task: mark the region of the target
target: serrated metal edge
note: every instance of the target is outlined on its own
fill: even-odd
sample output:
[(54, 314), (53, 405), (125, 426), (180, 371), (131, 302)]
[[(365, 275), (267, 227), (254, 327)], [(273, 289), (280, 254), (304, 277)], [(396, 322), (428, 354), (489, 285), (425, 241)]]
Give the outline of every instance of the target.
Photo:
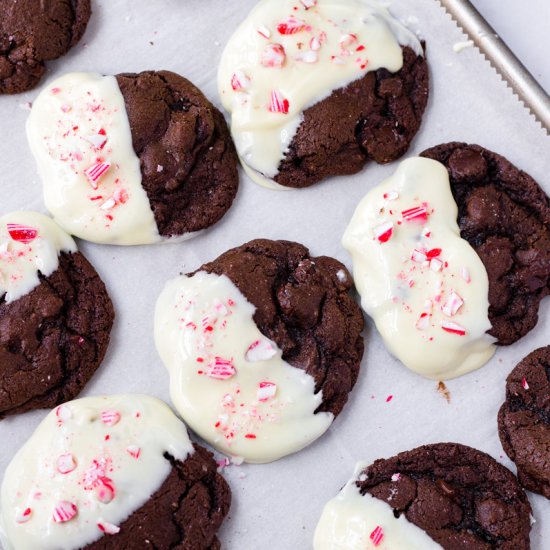
[(475, 49), (482, 55), (499, 77), (528, 112), (546, 133), (550, 136), (550, 97), (489, 24), (471, 4), (468, 0), (435, 0), (439, 5), (463, 33), (473, 41)]

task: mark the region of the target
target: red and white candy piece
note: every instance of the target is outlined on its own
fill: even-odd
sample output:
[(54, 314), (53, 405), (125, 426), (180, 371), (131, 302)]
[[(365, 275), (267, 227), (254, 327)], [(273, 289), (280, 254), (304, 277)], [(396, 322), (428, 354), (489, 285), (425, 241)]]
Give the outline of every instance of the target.
[(263, 66), (269, 68), (279, 68), (283, 66), (285, 62), (286, 57), (286, 53), (284, 48), (281, 44), (273, 43), (268, 43), (262, 52), (260, 61)]
[(525, 391), (529, 390), (529, 385), (525, 377), (523, 377), (522, 380), (522, 386)]
[(465, 302), (453, 289), (450, 293), (441, 309), (444, 314), (450, 317), (456, 315)]
[(351, 34), (345, 34), (341, 36), (339, 40), (339, 44), (342, 49), (346, 49), (352, 44), (357, 41), (357, 35), (353, 34), (349, 33)]
[(127, 450), (128, 454), (134, 458), (139, 459), (141, 452), (141, 450), (139, 446), (135, 445), (129, 445), (126, 450)]
[(371, 541), (372, 540), (374, 546), (378, 546), (382, 541), (384, 536), (382, 526), (378, 526), (371, 532), (370, 537)]
[(89, 181), (94, 189), (98, 188), (98, 182), (101, 177), (107, 172), (108, 172), (112, 164), (108, 162), (101, 162), (91, 166), (87, 168), (84, 172)]
[(57, 458), (56, 464), (56, 468), (58, 472), (65, 475), (75, 470), (77, 464), (74, 455), (71, 453), (64, 453)]
[(73, 503), (69, 501), (64, 500), (57, 503), (55, 507), (52, 515), (53, 519), (56, 523), (61, 523), (68, 522), (76, 516), (78, 512), (77, 506)]
[(99, 150), (103, 148), (107, 140), (106, 134), (104, 130), (100, 130), (97, 134), (91, 134), (85, 138), (94, 148)]
[(246, 360), (250, 362), (264, 361), (270, 359), (276, 355), (277, 351), (273, 344), (267, 340), (257, 340), (249, 346), (245, 355)]
[(66, 405), (61, 405), (56, 408), (56, 410), (57, 424), (60, 426), (65, 422), (71, 419), (72, 418), (72, 414), (68, 406)]
[(233, 75), (231, 79), (231, 86), (234, 91), (242, 91), (246, 89), (250, 86), (250, 79), (243, 71), (237, 70)]
[(111, 523), (104, 521), (102, 521), (97, 523), (98, 528), (103, 532), (106, 534), (112, 535), (116, 534), (120, 532), (120, 527), (117, 526)]
[(236, 369), (232, 363), (232, 360), (228, 360), (218, 356), (216, 356), (209, 366), (209, 371), (208, 369), (207, 376), (211, 378), (219, 380), (226, 380), (232, 378), (236, 373)]
[(271, 93), (271, 100), (268, 109), (270, 112), (277, 113), (288, 114), (289, 110), (289, 103), (288, 99), (284, 98), (280, 91), (274, 89)]
[(402, 216), (404, 220), (409, 221), (427, 221), (428, 215), (428, 211), (426, 205), (415, 207), (402, 211)]
[(389, 191), (386, 193), (384, 193), (383, 198), (386, 200), (391, 201), (396, 200), (399, 198), (399, 194), (397, 191), (391, 190), (393, 191)]
[(18, 224), (8, 223), (7, 226), (7, 230), (11, 238), (15, 241), (25, 244), (32, 242), (36, 238), (38, 234), (38, 230), (31, 227)]
[(16, 522), (22, 524), (20, 523), (25, 523), (31, 519), (32, 513), (32, 509), (28, 507), (21, 512), (16, 515)]
[(317, 0), (300, 0), (300, 1), (305, 8), (307, 10), (313, 7), (317, 4)]
[(384, 243), (388, 241), (392, 237), (393, 233), (393, 222), (389, 221), (374, 228), (374, 233), (376, 238), (380, 243)]
[(411, 256), (411, 260), (417, 263), (422, 263), (426, 261), (427, 261), (427, 259), (426, 250), (421, 248), (422, 249), (414, 249), (412, 254)]
[(442, 321), (441, 326), (443, 330), (449, 333), (458, 335), (462, 336), (466, 335), (466, 329), (461, 325), (455, 322), (449, 321)]
[(440, 272), (443, 267), (443, 262), (437, 258), (434, 258), (430, 260), (430, 269), (435, 272)]
[(121, 417), (120, 413), (118, 411), (110, 410), (106, 410), (101, 412), (101, 419), (103, 423), (109, 426), (111, 426), (115, 425), (120, 421)]
[(106, 477), (99, 477), (95, 489), (96, 498), (102, 503), (106, 504), (110, 502), (114, 499), (115, 495), (115, 490), (114, 485), (112, 480)]
[(463, 280), (467, 283), (470, 283), (471, 281), (471, 277), (469, 269), (466, 267), (462, 267), (461, 270), (461, 276)]
[(278, 32), (283, 35), (292, 35), (300, 32), (305, 30), (309, 30), (310, 28), (305, 21), (298, 19), (293, 16), (289, 16), (286, 20), (282, 21), (277, 27)]
[(422, 312), (420, 316), (415, 325), (417, 329), (417, 330), (424, 331), (429, 329), (430, 319), (429, 314), (425, 312)]
[(271, 382), (263, 381), (259, 383), (259, 388), (257, 391), (257, 397), (260, 402), (265, 402), (272, 398), (276, 395), (277, 389), (277, 385)]
[(260, 25), (257, 30), (258, 34), (259, 34), (265, 38), (268, 39), (271, 37), (271, 31), (264, 25)]

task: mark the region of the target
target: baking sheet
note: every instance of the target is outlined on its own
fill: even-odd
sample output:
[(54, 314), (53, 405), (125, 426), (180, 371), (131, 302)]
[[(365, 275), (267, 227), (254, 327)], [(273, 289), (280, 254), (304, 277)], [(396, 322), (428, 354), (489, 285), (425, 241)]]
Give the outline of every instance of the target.
[[(234, 495), (231, 513), (220, 534), (225, 549), (244, 550), (268, 547), (277, 550), (310, 548), (314, 530), (324, 503), (335, 495), (351, 474), (356, 460), (373, 460), (430, 442), (457, 441), (486, 451), (514, 471), (513, 465), (504, 454), (497, 435), (496, 414), (504, 396), (504, 379), (516, 363), (533, 349), (548, 344), (550, 299), (542, 304), (538, 327), (515, 346), (498, 350), (492, 361), (479, 371), (447, 383), (452, 398), (449, 404), (436, 390), (436, 383), (410, 373), (386, 352), (370, 321), (366, 324), (366, 352), (360, 377), (347, 406), (325, 436), (304, 451), (269, 465), (230, 466), (224, 470)], [(104, 363), (82, 395), (139, 392), (152, 394), (169, 402), (167, 374), (153, 346), (153, 305), (166, 280), (183, 271), (191, 271), (229, 248), (258, 237), (295, 240), (309, 246), (314, 255), (332, 255), (350, 266), (350, 260), (339, 241), (356, 204), (366, 191), (393, 172), (397, 166), (370, 166), (357, 176), (333, 179), (302, 191), (274, 192), (253, 184), (241, 173), (241, 189), (232, 209), (218, 225), (189, 242), (171, 245), (127, 248), (78, 243), (108, 285), (117, 313), (111, 344)], [(455, 53), (452, 45), (466, 39), (434, 0), (394, 0), (390, 8), (427, 40), (432, 79), (432, 94), (421, 132), (414, 142), (410, 154), (449, 140), (473, 141), (502, 154), (531, 174), (550, 193), (550, 140), (474, 48)], [(222, 49), (237, 23), (245, 16), (256, 0), (116, 0), (94, 0), (94, 14), (83, 41), (65, 58), (49, 64), (48, 80), (69, 71), (86, 70), (110, 74), (151, 69), (169, 69), (188, 77), (217, 105), (216, 69)], [(23, 133), (28, 105), (37, 92), (11, 97), (0, 97), (0, 122), (3, 138), (0, 142), (2, 213), (21, 208), (44, 211), (39, 180)], [(39, 411), (0, 421), (0, 473), (47, 412)], [(542, 497), (529, 494), (535, 520), (531, 537), (533, 550), (550, 547), (550, 504)]]

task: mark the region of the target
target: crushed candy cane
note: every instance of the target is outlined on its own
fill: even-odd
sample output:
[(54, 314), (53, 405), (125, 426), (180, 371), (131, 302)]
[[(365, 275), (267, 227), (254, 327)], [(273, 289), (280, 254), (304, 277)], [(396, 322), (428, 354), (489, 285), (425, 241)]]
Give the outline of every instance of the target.
[(77, 515), (78, 511), (76, 504), (69, 501), (64, 500), (57, 503), (53, 511), (52, 515), (54, 522), (58, 523), (62, 523), (67, 522), (71, 520)]
[(374, 546), (378, 546), (382, 541), (384, 537), (383, 530), (382, 526), (377, 526), (371, 533), (369, 538), (372, 540)]
[(7, 223), (7, 230), (11, 238), (15, 241), (20, 242), (24, 244), (28, 244), (37, 238), (38, 234), (38, 230), (34, 228), (17, 224)]
[(67, 474), (75, 470), (76, 466), (77, 466), (75, 458), (72, 453), (64, 453), (58, 457), (56, 465), (57, 471), (62, 474)]
[(100, 530), (106, 534), (112, 535), (116, 534), (120, 532), (120, 527), (117, 526), (111, 523), (104, 521), (100, 521), (97, 525)]

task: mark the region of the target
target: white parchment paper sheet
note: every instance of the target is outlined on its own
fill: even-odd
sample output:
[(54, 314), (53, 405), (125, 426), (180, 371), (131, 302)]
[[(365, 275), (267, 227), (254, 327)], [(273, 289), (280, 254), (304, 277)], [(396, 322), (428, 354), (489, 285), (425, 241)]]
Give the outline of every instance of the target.
[[(449, 405), (436, 390), (436, 384), (409, 372), (387, 353), (370, 321), (366, 333), (366, 352), (360, 377), (346, 408), (324, 437), (304, 451), (270, 465), (230, 467), (224, 470), (234, 495), (231, 513), (220, 534), (225, 548), (236, 550), (274, 549), (310, 549), (314, 530), (324, 503), (335, 495), (352, 473), (353, 464), (359, 459), (374, 460), (430, 442), (457, 441), (487, 452), (513, 470), (513, 465), (504, 454), (497, 435), (496, 414), (504, 396), (505, 378), (518, 361), (533, 349), (550, 343), (549, 299), (541, 306), (539, 326), (515, 346), (499, 350), (491, 362), (482, 369), (447, 384), (452, 396)], [(395, 170), (396, 166), (370, 166), (357, 176), (334, 179), (302, 191), (276, 192), (257, 187), (242, 174), (241, 189), (232, 209), (218, 225), (191, 241), (177, 245), (125, 248), (78, 243), (106, 282), (118, 315), (106, 360), (82, 395), (134, 392), (148, 393), (169, 401), (168, 376), (154, 348), (152, 334), (153, 305), (166, 280), (183, 271), (191, 271), (226, 250), (256, 237), (295, 240), (309, 246), (313, 254), (335, 256), (350, 266), (350, 261), (339, 240), (356, 205), (365, 192)], [(411, 156), (427, 147), (453, 140), (473, 141), (502, 154), (531, 174), (550, 193), (550, 141), (477, 51), (471, 48), (456, 54), (452, 44), (466, 39), (434, 0), (395, 0), (390, 8), (425, 37), (432, 74), (432, 94), (422, 129), (410, 151)], [(66, 57), (49, 65), (48, 80), (70, 71), (96, 71), (108, 74), (156, 69), (170, 69), (191, 79), (219, 107), (215, 74), (224, 43), (255, 2), (251, 0), (94, 0), (94, 13), (84, 40)], [(1, 213), (17, 209), (44, 210), (40, 185), (25, 137), (24, 124), (28, 114), (23, 107), (37, 92), (0, 98)], [(0, 472), (47, 412), (39, 411), (0, 421)], [(550, 548), (550, 504), (542, 497), (529, 494), (536, 520), (531, 537), (533, 550)]]

